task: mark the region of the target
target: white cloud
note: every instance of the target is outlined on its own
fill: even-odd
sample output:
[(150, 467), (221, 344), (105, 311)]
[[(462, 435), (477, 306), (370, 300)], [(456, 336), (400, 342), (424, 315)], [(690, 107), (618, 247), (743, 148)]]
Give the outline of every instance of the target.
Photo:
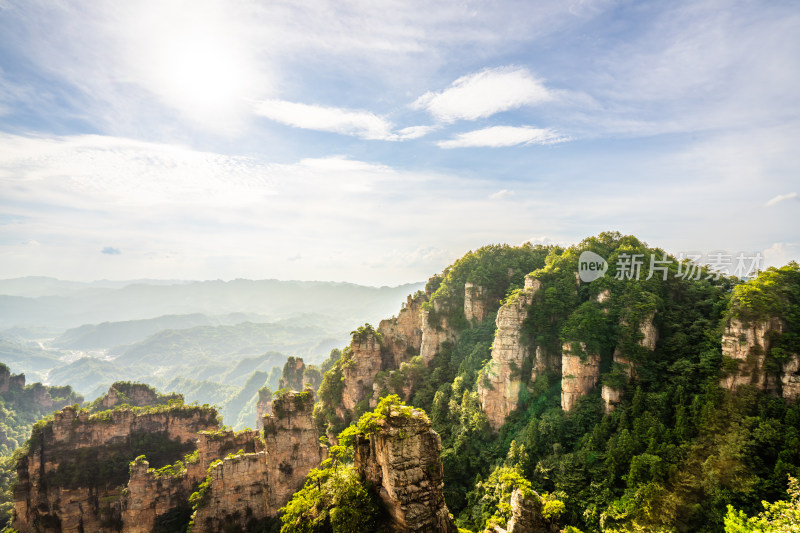
[(490, 116), (500, 112), (528, 105), (537, 105), (554, 99), (554, 93), (548, 89), (526, 69), (521, 67), (499, 67), (494, 69), (487, 69), (461, 77), (452, 83), (450, 87), (440, 92), (428, 92), (417, 99), (411, 106), (416, 109), (425, 109), (442, 122), (453, 122), (460, 119), (473, 120)]
[(494, 199), (496, 200), (509, 198), (515, 194), (515, 192), (506, 189), (502, 189), (494, 193), (489, 196), (490, 199)]
[(798, 192), (792, 192), (786, 194), (778, 195), (767, 201), (764, 205), (767, 206), (773, 206), (784, 201), (794, 199), (798, 197)]
[(408, 139), (408, 140), (420, 138), (437, 129), (435, 126), (413, 126), (401, 129), (397, 131), (397, 135), (404, 140)]
[[(285, 164), (266, 163), (252, 158), (197, 151), (185, 147), (98, 136), (26, 137), (0, 133), (0, 210), (19, 221), (0, 226), (0, 278), (37, 273), (73, 279), (146, 277), (192, 279), (272, 276), (289, 279), (330, 279), (382, 284), (422, 280), (471, 248), (499, 240), (524, 238), (519, 229), (537, 224), (540, 215), (523, 210), (508, 214), (500, 201), (487, 206), (485, 200), (498, 186), (493, 182), (422, 171), (410, 171), (345, 157), (308, 158)], [(93, 260), (110, 242), (126, 261), (104, 262)], [(484, 222), (472, 215), (479, 210), (503, 228), (487, 231)], [(444, 198), (434, 210), (419, 198)], [(37, 248), (20, 244), (32, 240), (42, 243)], [(301, 254), (303, 261), (285, 261)]]
[(764, 261), (763, 267), (771, 266), (778, 267), (784, 266), (790, 261), (795, 261), (800, 262), (800, 243), (782, 242), (774, 242), (769, 248), (765, 250), (763, 255)]
[(386, 139), (391, 137), (392, 124), (384, 119), (370, 112), (349, 110), (340, 108), (305, 104), (273, 99), (259, 102), (255, 105), (255, 112), (262, 116), (290, 126), (307, 129), (332, 132), (355, 136), (365, 139)]
[(284, 124), (298, 128), (330, 132), (353, 136), (368, 140), (380, 140), (395, 141), (420, 138), (425, 135), (434, 128), (430, 126), (417, 126), (404, 128), (394, 133), (392, 132), (394, 125), (384, 118), (367, 111), (298, 103), (275, 99), (256, 102), (255, 107), (256, 114)]
[(552, 144), (567, 141), (567, 137), (562, 136), (550, 129), (543, 129), (524, 126), (520, 127), (510, 126), (495, 126), (460, 134), (454, 139), (436, 142), (438, 146), (445, 149), (469, 147), (505, 147), (523, 144)]

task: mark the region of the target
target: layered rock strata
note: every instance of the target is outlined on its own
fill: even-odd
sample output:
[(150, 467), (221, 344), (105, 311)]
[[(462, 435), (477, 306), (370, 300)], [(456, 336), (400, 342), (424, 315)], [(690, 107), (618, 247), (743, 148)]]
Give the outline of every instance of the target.
[[(217, 414), (213, 409), (190, 407), (177, 408), (161, 412), (137, 413), (130, 410), (111, 411), (90, 416), (87, 411), (66, 407), (47, 424), (34, 429), (30, 452), (17, 463), (18, 483), (14, 493), (14, 527), (21, 532), (68, 532), (125, 530), (122, 517), (128, 501), (123, 489), (129, 480), (126, 461), (120, 466), (119, 461), (137, 449), (137, 443), (148, 438), (179, 453), (193, 449), (199, 430), (217, 430)], [(150, 494), (156, 500), (175, 489), (169, 482), (163, 494)], [(145, 505), (139, 501), (133, 507)]]
[[(528, 355), (528, 348), (521, 338), (522, 325), (528, 314), (528, 310), (537, 291), (541, 289), (541, 281), (526, 277), (524, 288), (517, 297), (506, 302), (498, 311), (496, 321), (497, 328), (492, 349), (492, 356), (479, 377), (477, 389), (482, 408), (494, 429), (498, 429), (504, 422), (507, 415), (517, 407), (520, 390), (524, 383), (521, 371), (525, 359)], [(545, 354), (540, 349), (537, 354), (544, 362)]]
[(195, 533), (211, 533), (237, 527), (247, 530), (252, 523), (276, 516), (278, 511), (304, 483), (305, 478), (312, 468), (316, 467), (326, 458), (327, 448), (320, 446), (313, 420), (314, 393), (309, 390), (302, 392), (288, 392), (275, 399), (273, 405), (273, 414), (264, 416), (263, 447), (252, 453), (239, 453), (212, 464), (208, 474), (208, 489), (193, 518)]
[[(15, 491), (15, 511), (14, 526), (20, 533), (105, 532), (146, 533), (168, 520), (188, 521), (190, 512), (189, 497), (206, 476), (210, 480), (205, 495), (194, 516), (195, 531), (220, 531), (229, 526), (247, 528), (250, 523), (273, 516), (301, 486), (306, 475), (324, 459), (326, 449), (319, 444), (313, 421), (313, 392), (288, 392), (273, 402), (275, 414), (265, 416), (264, 432), (219, 430), (216, 411), (210, 408), (178, 406), (146, 412), (124, 409), (93, 414), (69, 407), (56, 414), (54, 420), (36, 429), (29, 452), (18, 464), (19, 482)], [(162, 450), (172, 450), (168, 469), (154, 470), (145, 455), (138, 457), (127, 465), (142, 441), (148, 443), (146, 453), (161, 453), (162, 465), (166, 458)], [(175, 462), (189, 452), (182, 462)]]
[(391, 530), (398, 532), (417, 532), (432, 533), (437, 532), (456, 533), (457, 529), (445, 503), (443, 492), (443, 471), (440, 456), (442, 441), (423, 412), (406, 407), (391, 409), (385, 419), (380, 422), (380, 428), (368, 437), (358, 436), (355, 445), (354, 465), (361, 474), (378, 492), (391, 518)]
[(507, 526), (507, 533), (552, 533), (560, 531), (558, 525), (546, 519), (542, 516), (543, 504), (542, 498), (534, 491), (526, 496), (518, 487), (512, 493), (510, 501), (512, 516), (509, 520)]
[(343, 367), (342, 407), (351, 412), (358, 403), (372, 396), (372, 387), (375, 377), (382, 369), (381, 343), (375, 332), (369, 331), (358, 338), (354, 337), (350, 345), (350, 353), (347, 361)]
[(573, 352), (571, 343), (563, 343), (562, 348), (562, 357), (561, 370), (562, 374), (561, 387), (561, 406), (564, 411), (570, 411), (581, 397), (585, 396), (596, 386), (600, 373), (600, 356), (596, 354), (586, 354), (586, 344), (580, 343), (582, 354)]
[(428, 308), (421, 311), (421, 324), (422, 330), (420, 354), (427, 365), (438, 354), (442, 346), (446, 342), (454, 342), (457, 338), (457, 333), (451, 325), (448, 317), (442, 312), (446, 307), (438, 298), (433, 301), (433, 313), (437, 318), (436, 322), (432, 321), (431, 312)]
[(413, 296), (409, 295), (403, 307), (396, 317), (383, 320), (379, 323), (378, 331), (383, 339), (385, 351), (395, 369), (415, 355), (419, 355), (422, 342), (422, 331), (421, 306), (427, 299), (424, 293), (420, 292)]
[(488, 314), (490, 305), (488, 297), (488, 292), (484, 287), (467, 282), (464, 289), (464, 314), (468, 322), (473, 323), (477, 323), (483, 321)]
[(732, 369), (720, 380), (720, 386), (733, 391), (744, 385), (752, 385), (764, 391), (775, 392), (777, 388), (776, 376), (767, 372), (765, 368), (766, 356), (772, 346), (772, 338), (783, 332), (785, 323), (777, 317), (766, 320), (747, 323), (737, 319), (730, 320), (727, 324), (721, 341), (723, 357), (727, 358), (736, 365), (736, 369)]

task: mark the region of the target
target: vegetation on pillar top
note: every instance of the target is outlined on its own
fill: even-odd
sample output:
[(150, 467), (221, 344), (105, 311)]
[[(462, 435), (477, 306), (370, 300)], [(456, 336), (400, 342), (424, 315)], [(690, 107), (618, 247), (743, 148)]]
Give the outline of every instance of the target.
[(357, 344), (369, 341), (373, 338), (379, 342), (382, 342), (382, 334), (376, 330), (371, 324), (365, 323), (364, 325), (359, 327), (355, 330), (351, 331), (352, 341)]

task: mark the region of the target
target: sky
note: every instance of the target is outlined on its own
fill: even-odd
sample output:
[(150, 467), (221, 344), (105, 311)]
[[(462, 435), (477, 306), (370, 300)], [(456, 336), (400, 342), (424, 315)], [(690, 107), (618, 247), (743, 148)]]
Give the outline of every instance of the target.
[(554, 1), (292, 1), (141, 0), (119, 1), (0, 0), (0, 278), (40, 275), (83, 281), (98, 279), (304, 279), (391, 285), (425, 280), (468, 251), (492, 243), (572, 244), (603, 231), (621, 231), (672, 253), (761, 252), (769, 265), (800, 259), (800, 9), (796, 0)]

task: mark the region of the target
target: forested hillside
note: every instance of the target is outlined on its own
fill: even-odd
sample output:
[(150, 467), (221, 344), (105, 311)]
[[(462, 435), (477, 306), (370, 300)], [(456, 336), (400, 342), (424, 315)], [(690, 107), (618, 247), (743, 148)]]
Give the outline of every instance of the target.
[[(391, 392), (427, 412), (443, 443), (444, 488), (448, 506), (460, 527), (479, 532), (490, 526), (505, 527), (512, 514), (511, 495), (516, 488), (530, 488), (552, 499), (548, 517), (583, 531), (722, 531), (727, 505), (751, 515), (763, 510), (760, 502), (787, 499), (788, 477), (800, 475), (800, 375), (800, 269), (796, 263), (766, 271), (748, 282), (679, 261), (629, 236), (606, 232), (570, 248), (489, 246), (470, 253), (427, 283), (426, 291), (411, 298), (397, 318), (355, 330), (351, 344), (324, 377), (317, 413), (318, 426), (331, 438)], [(591, 283), (578, 278), (580, 253), (589, 250), (608, 260), (608, 273)], [(407, 309), (419, 305), (419, 323), (401, 328)], [(632, 256), (642, 260), (638, 274), (624, 267)], [(403, 360), (397, 364), (395, 346), (406, 341)], [(422, 334), (416, 345), (409, 332), (416, 326)]]
[[(606, 232), (572, 247), (491, 245), (465, 255), (408, 298), (396, 316), (352, 330), (350, 344), (317, 367), (289, 357), (280, 374), (263, 370), (272, 353), (220, 369), (216, 384), (197, 379), (174, 379), (162, 389), (183, 392), (188, 396), (217, 394), (228, 424), (247, 425), (273, 411), (275, 398), (285, 397), (289, 389), (318, 388), (313, 424), (330, 457), (310, 473), (306, 483), (280, 511), (274, 506), (263, 512), (273, 527), (280, 517), (283, 531), (374, 531), (417, 519), (437, 524), (436, 531), (472, 531), (658, 532), (783, 531), (799, 513), (797, 481), (800, 473), (800, 267), (794, 262), (744, 280), (672, 257), (630, 236)], [(581, 280), (583, 253), (593, 252), (608, 265), (592, 282)], [(235, 486), (263, 488), (261, 474), (251, 473)], [(412, 512), (405, 504), (430, 499), (431, 507)], [(123, 384), (120, 395), (131, 398), (142, 387)], [(227, 513), (224, 496), (218, 494), (217, 513)], [(313, 432), (309, 403), (305, 404), (307, 431)], [(385, 492), (387, 478), (402, 492)], [(257, 440), (267, 438), (273, 429), (262, 428)], [(315, 439), (308, 440), (312, 455), (319, 453)], [(296, 397), (310, 400), (311, 389)], [(277, 417), (288, 415), (279, 405)], [(280, 470), (291, 473), (289, 461)], [(227, 381), (238, 385), (222, 390)]]

